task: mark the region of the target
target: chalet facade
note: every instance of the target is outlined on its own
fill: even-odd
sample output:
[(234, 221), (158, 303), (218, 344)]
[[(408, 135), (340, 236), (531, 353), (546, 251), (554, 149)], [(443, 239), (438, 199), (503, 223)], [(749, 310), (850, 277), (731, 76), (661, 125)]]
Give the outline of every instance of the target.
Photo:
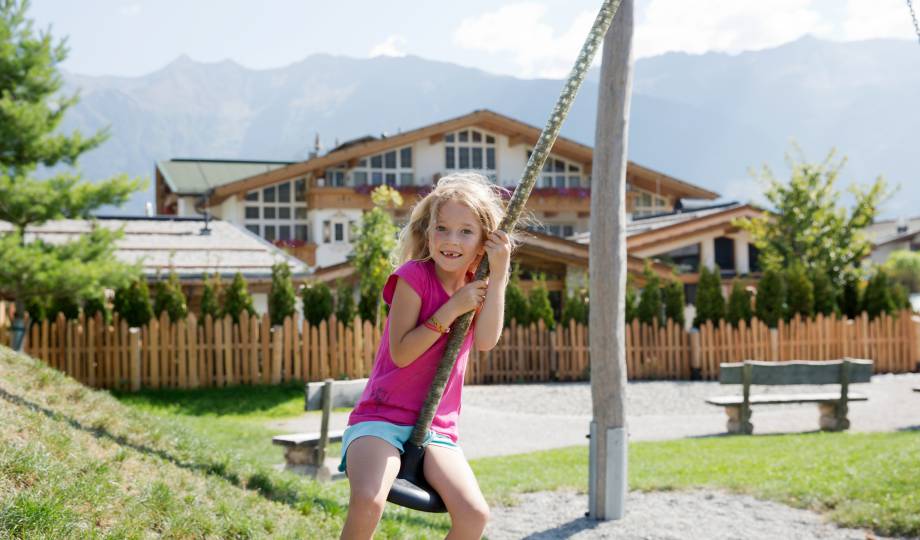
[[(481, 110), (393, 136), (380, 138), (368, 137), (345, 143), (322, 155), (297, 163), (196, 160), (174, 160), (159, 162), (155, 170), (157, 211), (164, 215), (197, 216), (207, 210), (215, 217), (235, 224), (273, 243), (284, 245), (312, 267), (327, 268), (344, 262), (352, 249), (351, 231), (371, 205), (370, 191), (382, 184), (393, 186), (403, 194), (404, 206), (394, 211), (397, 224), (406, 221), (410, 206), (442, 177), (458, 170), (478, 170), (498, 184), (512, 189), (517, 184), (541, 129), (491, 111)], [(588, 233), (593, 152), (590, 147), (559, 137), (526, 206), (539, 223), (539, 232), (562, 238)], [(686, 199), (715, 200), (718, 194), (631, 162), (627, 169), (627, 213), (634, 219), (675, 211)]]

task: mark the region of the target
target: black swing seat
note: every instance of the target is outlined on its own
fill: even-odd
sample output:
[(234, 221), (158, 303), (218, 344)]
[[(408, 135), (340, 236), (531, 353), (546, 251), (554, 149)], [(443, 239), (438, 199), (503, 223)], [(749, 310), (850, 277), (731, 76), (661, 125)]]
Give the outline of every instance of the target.
[(423, 471), (424, 448), (407, 443), (402, 454), (400, 470), (396, 480), (391, 488), (387, 498), (389, 502), (408, 508), (420, 511), (434, 513), (445, 513), (447, 509), (438, 493), (424, 480)]

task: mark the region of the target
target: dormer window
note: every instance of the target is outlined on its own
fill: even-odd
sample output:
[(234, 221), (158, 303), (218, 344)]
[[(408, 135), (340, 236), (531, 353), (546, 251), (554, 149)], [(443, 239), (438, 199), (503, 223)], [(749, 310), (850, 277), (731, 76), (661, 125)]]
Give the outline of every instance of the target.
[(483, 173), (494, 181), (496, 177), (496, 140), (494, 136), (475, 129), (465, 129), (457, 132), (445, 134), (444, 138), (445, 150), (445, 169), (449, 171), (456, 170), (475, 170)]

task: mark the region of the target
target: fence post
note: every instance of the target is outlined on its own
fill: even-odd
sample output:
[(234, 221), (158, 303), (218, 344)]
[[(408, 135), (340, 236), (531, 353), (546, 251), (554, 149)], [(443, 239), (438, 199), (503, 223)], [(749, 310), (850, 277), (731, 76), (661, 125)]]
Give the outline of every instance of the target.
[(130, 364), (130, 387), (133, 392), (139, 391), (141, 386), (141, 354), (140, 331), (137, 327), (129, 329), (130, 337), (130, 349), (131, 353)]
[(690, 333), (690, 380), (695, 381), (702, 380), (701, 353), (700, 333), (698, 329), (692, 328), (689, 333)]
[(281, 381), (282, 355), (282, 332), (281, 328), (276, 327), (271, 330), (272, 349), (271, 378), (271, 385), (279, 385)]
[(771, 361), (777, 362), (781, 360), (780, 356), (779, 343), (779, 334), (777, 328), (769, 328), (770, 336), (770, 349)]

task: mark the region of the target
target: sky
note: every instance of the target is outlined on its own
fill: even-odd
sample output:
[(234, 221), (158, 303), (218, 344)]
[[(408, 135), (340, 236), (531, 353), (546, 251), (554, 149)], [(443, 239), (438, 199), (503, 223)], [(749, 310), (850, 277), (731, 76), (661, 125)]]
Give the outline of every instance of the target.
[[(33, 0), (30, 13), (38, 29), (50, 29), (54, 37), (66, 37), (71, 53), (62, 66), (67, 71), (87, 75), (139, 76), (158, 70), (183, 54), (201, 63), (231, 60), (251, 69), (281, 68), (317, 52), (354, 57), (414, 55), (522, 78), (562, 77), (569, 71), (600, 5), (600, 0), (447, 1), (441, 0), (261, 0)], [(641, 58), (674, 51), (697, 54), (714, 51), (732, 54), (780, 45), (808, 34), (837, 41), (885, 38), (915, 39), (906, 0), (635, 0), (634, 57)]]

